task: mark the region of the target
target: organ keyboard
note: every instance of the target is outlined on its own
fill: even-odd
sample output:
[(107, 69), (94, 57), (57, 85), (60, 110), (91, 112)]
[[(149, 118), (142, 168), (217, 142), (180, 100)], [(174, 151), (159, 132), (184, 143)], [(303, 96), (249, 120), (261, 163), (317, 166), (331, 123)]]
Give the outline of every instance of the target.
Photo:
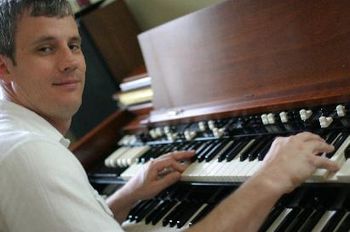
[[(342, 231), (350, 231), (350, 189), (338, 186), (325, 187), (323, 186), (308, 186), (307, 188), (303, 186), (297, 189), (293, 193), (283, 196), (272, 210), (259, 230), (260, 232), (285, 231), (315, 232)], [(226, 196), (237, 188), (230, 186), (196, 186), (176, 185), (165, 191), (159, 195), (154, 199), (140, 202), (130, 213), (127, 220), (123, 224), (124, 229), (128, 231), (183, 231), (195, 223), (202, 218)]]
[(151, 76), (154, 95), (152, 106), (145, 107), (139, 106), (117, 111), (71, 148), (87, 170), (90, 182), (101, 193), (106, 195), (130, 178), (147, 162), (168, 152), (179, 150), (196, 150), (196, 155), (188, 169), (183, 173), (181, 182), (171, 187), (149, 201), (143, 201), (133, 208), (123, 226), (128, 231), (182, 231), (205, 216), (217, 204), (258, 170), (274, 138), (291, 135), (303, 131), (310, 131), (319, 135), (336, 147), (335, 151), (329, 154), (319, 154), (340, 163), (341, 169), (334, 174), (321, 169), (316, 171), (307, 182), (293, 192), (282, 197), (272, 210), (259, 231), (350, 231), (350, 159), (350, 62), (349, 58), (350, 50), (350, 1), (242, 0), (228, 0), (140, 34), (139, 40), (149, 75)]
[[(176, 125), (150, 128), (137, 135), (127, 135), (118, 143), (122, 146), (105, 159), (105, 165), (111, 167), (130, 167), (120, 174), (123, 179), (128, 180), (133, 176), (150, 160), (158, 157), (168, 152), (179, 150), (196, 150), (194, 161), (182, 175), (182, 181), (211, 182), (243, 182), (258, 170), (272, 142), (276, 136), (286, 136), (302, 131), (311, 131), (318, 134), (335, 147), (335, 152), (328, 154), (321, 154), (335, 161), (341, 166), (340, 171), (334, 174), (321, 169), (316, 171), (308, 182), (350, 182), (350, 169), (349, 162), (345, 162), (350, 155), (350, 137), (348, 123), (350, 117), (340, 116), (333, 116), (331, 125), (325, 128), (323, 124), (319, 123), (319, 118), (332, 114), (336, 115), (336, 107), (324, 107), (314, 108), (315, 115), (306, 119), (298, 115), (299, 110), (287, 112), (292, 116), (287, 123), (277, 119), (272, 123), (265, 123), (263, 118), (256, 115), (224, 119), (215, 121), (211, 120), (205, 122)], [(219, 137), (215, 132), (219, 126), (223, 132)], [(188, 130), (196, 135), (188, 139)], [(172, 139), (176, 136), (168, 136), (169, 133), (176, 134), (177, 140)], [(347, 111), (344, 106), (344, 113)]]

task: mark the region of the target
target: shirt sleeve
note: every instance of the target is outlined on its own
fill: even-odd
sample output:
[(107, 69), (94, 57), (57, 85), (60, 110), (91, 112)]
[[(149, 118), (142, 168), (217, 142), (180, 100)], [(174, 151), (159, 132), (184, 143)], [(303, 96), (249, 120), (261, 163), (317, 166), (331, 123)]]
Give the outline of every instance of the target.
[(104, 200), (98, 195), (89, 183), (85, 172), (80, 163), (71, 152), (59, 144), (48, 141), (43, 141), (36, 140), (26, 142), (15, 148), (11, 152), (0, 164), (0, 212), (4, 222), (9, 231), (16, 231), (37, 232), (41, 231), (60, 232), (97, 232), (95, 231), (108, 232), (123, 231), (121, 227), (115, 220)]

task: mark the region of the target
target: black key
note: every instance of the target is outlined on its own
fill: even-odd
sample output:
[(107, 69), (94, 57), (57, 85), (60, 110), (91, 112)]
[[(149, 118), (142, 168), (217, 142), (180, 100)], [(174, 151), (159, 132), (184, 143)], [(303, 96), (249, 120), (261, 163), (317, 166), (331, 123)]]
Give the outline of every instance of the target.
[(202, 144), (202, 142), (198, 142), (196, 141), (192, 143), (191, 142), (190, 146), (186, 147), (186, 149), (184, 150), (191, 151), (189, 150), (193, 151), (196, 151)]
[(163, 220), (162, 223), (163, 226), (167, 226), (169, 225), (169, 221), (172, 220), (179, 210), (181, 210), (181, 203), (175, 207)]
[(301, 211), (299, 213), (292, 221), (288, 226), (285, 231), (287, 232), (291, 232), (298, 231), (298, 230), (305, 222), (310, 216), (312, 214), (313, 210), (314, 209), (308, 208), (304, 209), (301, 209)]
[(241, 162), (246, 160), (248, 158), (249, 154), (254, 148), (258, 143), (258, 139), (255, 139), (254, 141), (250, 143), (249, 147), (246, 148), (245, 151), (244, 151), (241, 153), (239, 158)]
[(329, 153), (326, 154), (327, 159), (328, 158), (331, 158), (339, 148), (346, 139), (348, 135), (349, 134), (341, 133), (340, 137), (339, 135), (338, 137), (333, 143), (333, 145), (335, 148), (333, 152)]
[(260, 151), (264, 148), (265, 144), (271, 139), (269, 138), (262, 138), (253, 149), (249, 152), (248, 156), (248, 160), (251, 161), (255, 160), (258, 156), (259, 152)]
[(202, 151), (209, 145), (209, 141), (206, 142), (202, 143), (196, 150), (195, 155), (192, 159), (192, 161), (196, 161), (199, 153), (200, 155)]
[(271, 141), (265, 145), (261, 151), (259, 152), (257, 156), (258, 156), (258, 160), (260, 161), (264, 161), (263, 160), (265, 157), (271, 146), (273, 142), (273, 138), (272, 141)]
[(335, 138), (336, 138), (339, 133), (335, 131), (334, 131), (330, 132), (330, 133), (326, 135), (325, 140), (328, 144), (331, 144)]
[(148, 203), (150, 204), (147, 204), (141, 209), (140, 210), (135, 216), (135, 220), (136, 222), (140, 222), (148, 213), (150, 213), (153, 208), (158, 204), (156, 200), (153, 200)]
[(177, 150), (177, 145), (175, 144), (168, 144), (165, 149), (161, 152), (159, 152), (159, 154), (153, 156), (152, 158), (157, 158), (167, 153)]
[(152, 219), (152, 225), (153, 225), (157, 224), (160, 220), (161, 219), (169, 212), (170, 209), (174, 207), (177, 202), (173, 201), (170, 201), (166, 203), (157, 211), (159, 212), (156, 212)]
[(189, 223), (189, 226), (191, 226), (198, 222), (199, 221), (207, 215), (215, 206), (214, 204), (209, 204), (204, 208), (203, 208), (201, 212)]
[(325, 209), (318, 209), (314, 211), (309, 218), (303, 225), (299, 230), (298, 232), (308, 232), (312, 231), (312, 230), (316, 225), (319, 221), (325, 212)]
[(231, 151), (231, 150), (235, 148), (239, 142), (237, 141), (239, 140), (233, 140), (230, 146), (226, 148), (218, 158), (218, 161), (221, 162), (226, 159), (227, 153), (228, 155)]
[(157, 146), (152, 146), (151, 149), (146, 152), (146, 153), (139, 157), (139, 163), (145, 163), (149, 160), (153, 153), (155, 153), (159, 148), (160, 150), (160, 146), (159, 145)]
[(278, 226), (275, 231), (278, 232), (282, 232), (286, 231), (286, 230), (296, 216), (300, 213), (300, 209), (299, 208), (295, 208), (293, 209), (292, 209), (284, 219)]
[(173, 149), (172, 151), (183, 151), (187, 150), (187, 148), (192, 144), (184, 143), (186, 144), (181, 143), (177, 143)]
[(341, 223), (336, 230), (336, 232), (346, 232), (350, 231), (350, 213), (348, 212), (345, 216), (345, 217), (341, 222)]
[[(332, 131), (327, 134), (326, 135), (322, 134), (320, 136), (327, 142), (325, 143), (331, 144), (333, 143), (335, 138), (339, 135), (339, 132), (335, 131)], [(320, 153), (318, 155), (320, 156), (324, 153)]]
[(209, 143), (209, 145), (199, 153), (198, 152), (197, 158), (198, 162), (202, 162), (205, 158), (205, 156), (211, 149), (215, 147), (218, 142), (219, 141), (216, 141)]
[(129, 221), (133, 221), (135, 220), (135, 216), (139, 211), (141, 209), (152, 200), (147, 200), (149, 201), (143, 201), (139, 202), (136, 206), (131, 209), (128, 215), (127, 219), (131, 220)]
[(338, 210), (328, 221), (324, 227), (321, 232), (325, 232), (334, 231), (334, 230), (338, 224), (345, 214), (345, 211), (341, 210)]
[(171, 227), (174, 227), (177, 223), (177, 221), (179, 221), (181, 217), (185, 212), (187, 207), (188, 202), (182, 202), (177, 208), (175, 213), (174, 211), (173, 217), (169, 219), (169, 223), (167, 224)]
[(158, 205), (156, 206), (152, 212), (145, 217), (145, 224), (149, 224), (155, 217), (159, 212), (165, 205), (169, 204), (169, 201), (160, 201)]
[(350, 145), (349, 145), (345, 148), (344, 153), (344, 155), (346, 159), (349, 159), (350, 157)]
[(161, 155), (162, 154), (164, 154), (167, 150), (169, 146), (169, 144), (163, 144), (158, 147), (160, 148), (156, 150), (151, 154), (150, 154), (147, 161), (151, 159), (153, 159)]
[(201, 205), (199, 204), (195, 204), (191, 206), (182, 213), (184, 214), (180, 216), (182, 217), (178, 219), (176, 223), (177, 228), (179, 228), (183, 227), (186, 222), (196, 213)]
[(215, 145), (215, 147), (208, 152), (205, 156), (205, 161), (208, 162), (214, 158), (218, 153), (219, 152), (224, 148), (227, 143), (227, 141), (220, 141), (219, 143)]
[(189, 143), (183, 148), (180, 150), (187, 150), (185, 151), (195, 150), (198, 145), (198, 143), (196, 142), (193, 142)]
[(148, 152), (147, 151), (147, 155), (141, 157), (140, 160), (142, 163), (146, 163), (150, 160), (156, 158), (165, 153), (166, 153), (167, 150), (169, 150), (169, 146), (171, 146), (171, 144), (163, 144), (161, 145), (157, 145), (152, 149)]
[(228, 162), (233, 160), (238, 154), (250, 141), (251, 140), (246, 139), (244, 140), (243, 140), (238, 144), (237, 145), (226, 157), (226, 161), (228, 161)]
[(270, 213), (267, 218), (262, 225), (259, 230), (259, 232), (263, 232), (267, 230), (277, 218), (282, 212), (285, 209), (282, 207), (275, 207)]

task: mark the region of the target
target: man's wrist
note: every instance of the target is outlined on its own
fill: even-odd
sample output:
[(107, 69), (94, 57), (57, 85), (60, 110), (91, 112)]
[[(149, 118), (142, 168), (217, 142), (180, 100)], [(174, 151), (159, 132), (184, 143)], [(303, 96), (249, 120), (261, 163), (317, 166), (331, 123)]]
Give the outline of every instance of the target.
[(291, 187), (290, 182), (289, 184), (287, 180), (282, 180), (280, 176), (275, 173), (270, 171), (260, 170), (250, 178), (250, 181), (255, 182), (252, 184), (254, 184), (261, 187), (260, 188), (264, 190), (262, 191), (267, 191), (274, 196), (279, 197), (291, 191)]
[(130, 187), (128, 184), (125, 184), (118, 192), (120, 200), (121, 199), (127, 203), (132, 205), (136, 203), (136, 202), (140, 200), (135, 190), (131, 188)]

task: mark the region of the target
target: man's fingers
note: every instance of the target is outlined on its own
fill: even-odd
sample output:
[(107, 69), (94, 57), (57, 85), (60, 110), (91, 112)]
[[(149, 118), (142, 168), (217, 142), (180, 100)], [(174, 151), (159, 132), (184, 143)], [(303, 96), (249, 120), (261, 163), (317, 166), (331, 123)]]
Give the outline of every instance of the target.
[(157, 182), (161, 189), (164, 189), (169, 186), (175, 183), (180, 180), (181, 175), (180, 173), (175, 171), (168, 174), (159, 179)]
[(174, 152), (173, 152), (166, 154), (163, 156), (161, 157), (166, 158), (171, 157), (178, 161), (185, 160), (189, 159), (193, 157), (195, 153), (195, 151), (176, 151)]
[(324, 157), (315, 156), (313, 161), (315, 166), (315, 167), (320, 168), (326, 169), (334, 172), (339, 170), (339, 166), (333, 161), (329, 160), (328, 158)]
[(324, 152), (329, 153), (333, 151), (334, 151), (334, 146), (326, 143), (325, 142), (317, 141), (313, 141), (308, 143), (312, 143), (313, 149), (313, 153), (317, 154), (322, 153)]
[(151, 169), (155, 170), (155, 174), (158, 175), (165, 175), (171, 172), (176, 171), (181, 173), (186, 169), (188, 165), (180, 163), (170, 157), (166, 157), (168, 158), (157, 159), (152, 161), (154, 163), (150, 164), (154, 167)]
[(294, 135), (304, 141), (316, 140), (320, 141), (324, 141), (324, 139), (319, 136), (319, 135), (308, 132), (301, 132), (301, 133)]

